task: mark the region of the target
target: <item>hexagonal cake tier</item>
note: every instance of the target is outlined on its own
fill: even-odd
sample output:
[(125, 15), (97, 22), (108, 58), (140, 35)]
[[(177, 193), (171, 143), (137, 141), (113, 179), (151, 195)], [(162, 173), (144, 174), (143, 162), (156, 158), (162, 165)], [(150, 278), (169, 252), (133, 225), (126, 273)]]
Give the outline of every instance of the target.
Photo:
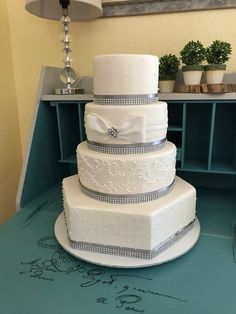
[(78, 176), (76, 175), (63, 179), (64, 210), (66, 221), (68, 234), (72, 247), (82, 250), (106, 254), (110, 254), (138, 258), (151, 259), (168, 247), (175, 241), (186, 233), (191, 227), (195, 218), (195, 214), (196, 192), (194, 187), (180, 178), (176, 176), (174, 188), (167, 195), (155, 200), (149, 202), (137, 204), (113, 204), (101, 202), (87, 196), (81, 191), (78, 180)]

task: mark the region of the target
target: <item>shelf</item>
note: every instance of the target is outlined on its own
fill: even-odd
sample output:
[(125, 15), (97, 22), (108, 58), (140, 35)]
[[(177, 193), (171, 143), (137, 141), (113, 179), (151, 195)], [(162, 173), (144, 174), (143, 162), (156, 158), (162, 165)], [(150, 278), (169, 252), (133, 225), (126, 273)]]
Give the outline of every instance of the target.
[[(190, 183), (195, 187), (198, 189), (200, 187), (212, 188), (216, 188), (221, 190), (225, 189), (226, 190), (233, 191), (236, 195), (235, 191), (236, 187), (236, 175), (234, 174), (230, 174), (211, 172), (207, 170), (202, 170), (194, 171), (186, 169), (181, 168), (177, 169), (177, 175), (178, 175), (183, 179)], [(236, 210), (236, 202), (234, 206)]]
[(76, 156), (77, 155), (74, 155), (67, 158), (58, 160), (60, 161), (58, 162), (65, 163), (76, 164), (77, 163)]
[(180, 161), (182, 157), (182, 149), (177, 147), (177, 151), (176, 158), (177, 161)]
[(91, 94), (87, 94), (69, 95), (58, 95), (50, 94), (46, 94), (41, 97), (42, 102), (43, 101), (60, 102), (66, 103), (78, 101), (79, 102), (84, 102), (93, 101), (93, 95)]
[(190, 160), (192, 161), (185, 162), (184, 167), (180, 167), (177, 169), (183, 171), (202, 172), (220, 174), (230, 174), (235, 175), (236, 173), (236, 168), (234, 167), (233, 166), (231, 161), (223, 160), (219, 160), (215, 161), (212, 163), (212, 167), (209, 169), (207, 168), (207, 164), (205, 160)]
[(180, 132), (173, 131), (169, 131), (167, 134), (167, 140), (173, 143), (178, 147), (182, 147), (182, 133)]
[(183, 129), (182, 126), (175, 125), (177, 126), (173, 125), (171, 125), (168, 127), (168, 131), (180, 131), (180, 133)]
[(170, 131), (177, 131), (177, 130), (177, 129), (181, 128), (181, 130), (178, 130), (179, 132), (180, 131), (182, 130), (183, 118), (183, 104), (181, 103), (168, 103), (168, 119), (169, 127), (168, 129), (169, 131), (171, 127), (172, 128), (174, 129)]
[(66, 103), (66, 104), (58, 106), (57, 104), (56, 109), (58, 125), (59, 138), (61, 153), (61, 159), (64, 160), (73, 155), (76, 149), (76, 147), (79, 142), (79, 133), (78, 122), (79, 124), (78, 117), (78, 111), (77, 107), (73, 104)]
[(228, 104), (216, 104), (216, 112), (214, 134), (213, 138), (212, 157), (212, 164), (211, 169), (216, 170), (225, 171), (228, 173), (232, 173), (236, 172), (236, 103), (232, 103)]
[(175, 103), (180, 102), (188, 101), (189, 102), (200, 101), (204, 101), (213, 102), (218, 101), (222, 102), (229, 101), (235, 101), (236, 97), (236, 93), (232, 93), (217, 94), (197, 93), (160, 93), (158, 94), (159, 100), (169, 102), (167, 101), (171, 101)]
[(236, 166), (232, 161), (232, 160), (223, 159), (220, 159), (212, 161), (212, 165), (210, 171), (210, 172), (223, 173), (232, 174), (236, 174)]
[(188, 103), (186, 107), (186, 117), (185, 140), (184, 168), (194, 168), (192, 169), (206, 170), (208, 169), (208, 163), (210, 142), (211, 126), (212, 108), (212, 104), (204, 103), (194, 103), (190, 104)]
[(184, 166), (181, 170), (193, 171), (195, 172), (208, 171), (207, 164), (207, 160), (198, 158), (192, 158), (191, 160), (185, 161)]
[(73, 158), (71, 158), (75, 153), (77, 145), (85, 139), (84, 122), (83, 124), (84, 116), (84, 104), (80, 104), (72, 102), (59, 103), (55, 102), (56, 111), (58, 128), (58, 133), (60, 146), (61, 156), (60, 161), (68, 163), (74, 163)]

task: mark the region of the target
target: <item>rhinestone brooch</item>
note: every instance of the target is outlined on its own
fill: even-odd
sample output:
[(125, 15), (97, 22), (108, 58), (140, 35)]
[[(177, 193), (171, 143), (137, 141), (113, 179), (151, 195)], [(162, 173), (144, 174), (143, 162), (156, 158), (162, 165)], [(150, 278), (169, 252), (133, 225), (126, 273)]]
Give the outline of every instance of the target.
[(108, 127), (107, 134), (113, 138), (117, 137), (118, 135), (118, 130), (116, 128), (112, 127), (110, 128), (109, 129)]

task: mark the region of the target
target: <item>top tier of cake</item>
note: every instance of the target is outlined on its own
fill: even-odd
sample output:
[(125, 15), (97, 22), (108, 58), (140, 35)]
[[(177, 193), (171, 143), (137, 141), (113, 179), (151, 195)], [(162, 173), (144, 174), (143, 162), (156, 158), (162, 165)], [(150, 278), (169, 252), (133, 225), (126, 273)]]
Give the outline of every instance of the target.
[(156, 94), (158, 89), (158, 70), (159, 62), (158, 57), (149, 55), (135, 54), (114, 54), (110, 55), (102, 55), (95, 57), (93, 62), (94, 76), (94, 93), (95, 97), (101, 95), (133, 95)]

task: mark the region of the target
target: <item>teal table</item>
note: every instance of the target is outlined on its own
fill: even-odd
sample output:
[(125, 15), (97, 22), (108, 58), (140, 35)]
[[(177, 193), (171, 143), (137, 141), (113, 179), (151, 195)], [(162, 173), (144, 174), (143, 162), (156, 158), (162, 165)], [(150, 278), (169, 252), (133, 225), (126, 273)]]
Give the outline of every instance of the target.
[(36, 199), (26, 208), (17, 213), (9, 222), (0, 227), (0, 314), (7, 314), (93, 314), (98, 313), (109, 314), (113, 313), (182, 314), (235, 314), (236, 308), (236, 246), (235, 242), (236, 216), (235, 212), (236, 196), (234, 191), (210, 189), (202, 188), (198, 190), (198, 217), (202, 227), (200, 239), (195, 247), (185, 255), (171, 262), (154, 267), (138, 269), (123, 269), (107, 268), (90, 264), (75, 258), (71, 256), (58, 245), (54, 236), (54, 223), (61, 210), (61, 204), (59, 200), (60, 188), (56, 187), (53, 191), (46, 192), (45, 199), (50, 199), (40, 204)]

